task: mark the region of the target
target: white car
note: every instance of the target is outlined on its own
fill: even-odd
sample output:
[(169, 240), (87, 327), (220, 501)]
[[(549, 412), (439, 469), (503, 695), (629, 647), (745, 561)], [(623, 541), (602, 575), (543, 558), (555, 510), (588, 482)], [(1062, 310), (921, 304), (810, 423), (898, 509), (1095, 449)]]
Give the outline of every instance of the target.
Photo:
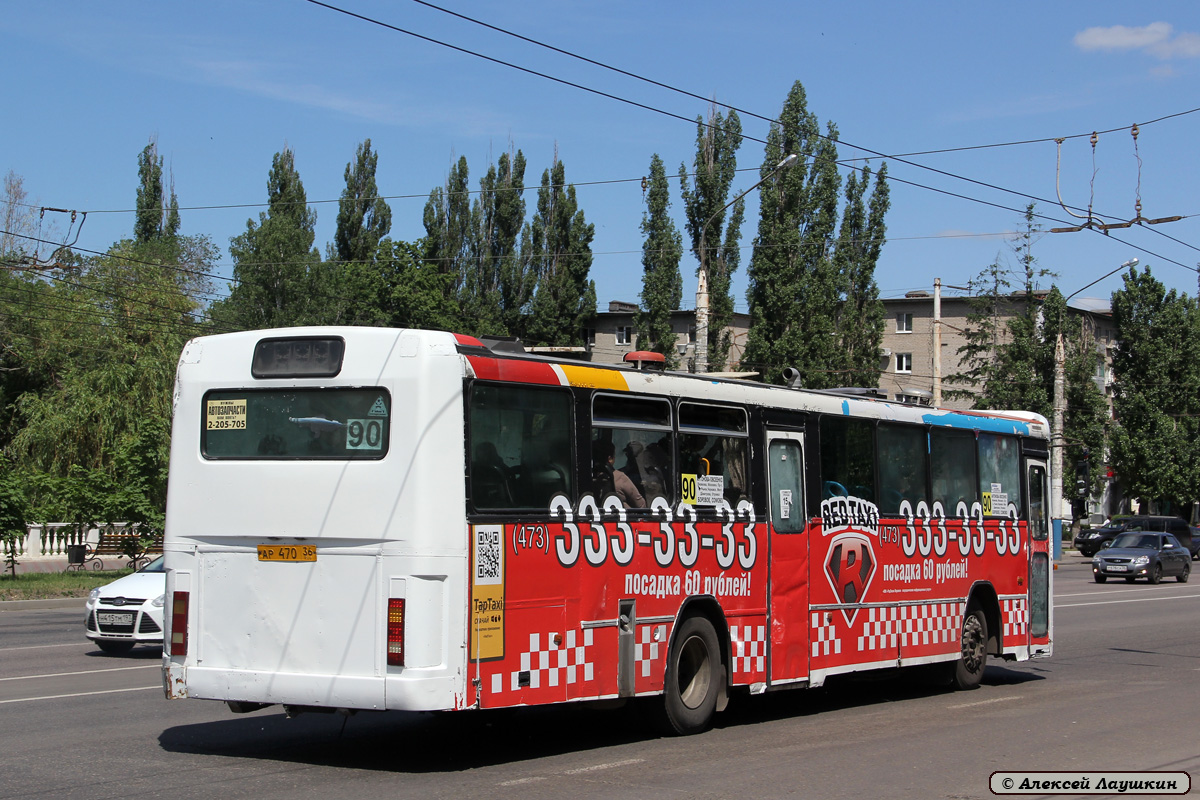
[(163, 640), (163, 625), (165, 594), (165, 573), (163, 557), (159, 556), (139, 571), (91, 591), (87, 600), (86, 635), (107, 653), (124, 653), (132, 649), (135, 644), (152, 644), (161, 647)]

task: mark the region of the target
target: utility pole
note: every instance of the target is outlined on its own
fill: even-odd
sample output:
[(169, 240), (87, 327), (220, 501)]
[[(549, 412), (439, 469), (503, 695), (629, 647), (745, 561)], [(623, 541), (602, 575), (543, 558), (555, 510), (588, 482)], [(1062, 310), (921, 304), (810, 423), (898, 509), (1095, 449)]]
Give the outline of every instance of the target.
[(941, 323), (941, 278), (935, 278), (934, 289), (933, 351), (932, 355), (933, 373), (932, 402), (933, 408), (942, 406), (941, 369), (941, 340), (942, 336)]

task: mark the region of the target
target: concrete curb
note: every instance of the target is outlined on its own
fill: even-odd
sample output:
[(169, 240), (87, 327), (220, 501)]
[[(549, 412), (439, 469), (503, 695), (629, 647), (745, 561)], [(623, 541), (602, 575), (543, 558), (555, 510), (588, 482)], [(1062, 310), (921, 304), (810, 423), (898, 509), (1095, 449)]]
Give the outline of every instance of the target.
[(57, 598), (37, 600), (0, 601), (0, 612), (36, 609), (53, 609), (76, 608), (82, 613), (86, 605), (87, 599), (83, 597), (74, 598)]

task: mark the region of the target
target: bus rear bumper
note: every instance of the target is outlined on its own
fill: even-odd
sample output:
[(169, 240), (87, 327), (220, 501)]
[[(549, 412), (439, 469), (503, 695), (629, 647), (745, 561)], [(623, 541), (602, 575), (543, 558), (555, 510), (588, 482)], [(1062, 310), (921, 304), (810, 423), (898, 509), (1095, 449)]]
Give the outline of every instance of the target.
[(419, 670), (385, 676), (351, 676), (273, 673), (255, 671), (207, 668), (173, 663), (163, 668), (164, 691), (168, 699), (194, 698), (249, 704), (281, 705), (331, 709), (380, 710), (388, 709), (421, 711), (448, 710), (462, 707), (463, 698), (452, 675), (421, 675)]

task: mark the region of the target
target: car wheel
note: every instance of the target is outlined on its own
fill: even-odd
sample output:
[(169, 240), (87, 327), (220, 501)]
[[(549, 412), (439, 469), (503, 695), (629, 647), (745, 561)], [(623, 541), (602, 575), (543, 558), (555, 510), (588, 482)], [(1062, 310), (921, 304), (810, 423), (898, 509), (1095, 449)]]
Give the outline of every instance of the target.
[(1151, 584), (1160, 584), (1162, 577), (1162, 568), (1161, 564), (1156, 564), (1149, 576), (1148, 579)]
[(1096, 574), (1094, 577), (1095, 582), (1102, 584), (1106, 582), (1107, 578), (1105, 575), (1100, 574)]
[(1182, 572), (1176, 577), (1177, 581), (1181, 583), (1185, 583), (1189, 580), (1190, 574), (1190, 565), (1185, 563)]
[(126, 653), (132, 650), (134, 646), (134, 642), (123, 641), (97, 640), (96, 643), (103, 652), (111, 654), (121, 654)]

